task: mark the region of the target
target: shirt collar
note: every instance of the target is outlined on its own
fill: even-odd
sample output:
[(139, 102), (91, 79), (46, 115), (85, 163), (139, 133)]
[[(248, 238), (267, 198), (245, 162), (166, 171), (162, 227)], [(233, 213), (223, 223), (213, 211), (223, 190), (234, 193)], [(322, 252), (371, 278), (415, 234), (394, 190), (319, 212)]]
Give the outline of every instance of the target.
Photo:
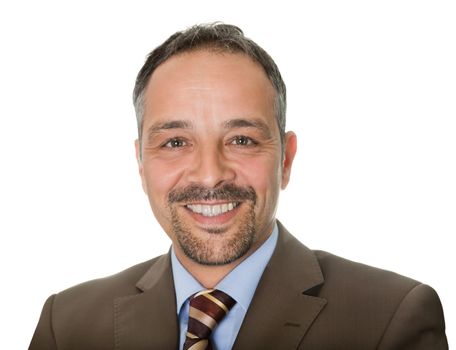
[[(267, 264), (271, 257), (276, 245), (278, 236), (278, 228), (276, 222), (275, 224), (272, 233), (266, 241), (252, 254), (242, 262), (220, 281), (215, 288), (220, 290), (228, 294), (237, 301), (238, 304), (246, 311), (250, 304), (259, 281)], [(171, 253), (171, 260), (176, 296), (177, 313), (179, 314), (182, 306), (189, 297), (205, 288), (184, 268), (177, 258), (173, 247)]]

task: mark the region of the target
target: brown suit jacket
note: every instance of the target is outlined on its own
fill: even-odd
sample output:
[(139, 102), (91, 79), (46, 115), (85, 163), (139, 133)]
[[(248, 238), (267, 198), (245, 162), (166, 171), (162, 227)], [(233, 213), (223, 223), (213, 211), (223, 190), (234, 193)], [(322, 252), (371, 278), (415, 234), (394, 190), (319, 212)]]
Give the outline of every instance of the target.
[[(279, 239), (273, 255), (263, 274), (234, 345), (233, 349), (290, 350), (300, 349), (319, 350), (367, 350), (371, 349), (388, 350), (398, 349), (429, 350), (448, 349), (442, 308), (438, 296), (432, 288), (411, 279), (386, 271), (349, 261), (325, 252), (309, 250), (298, 241), (279, 223)], [(84, 283), (52, 296), (46, 301), (29, 350), (100, 350), (109, 349), (126, 350), (177, 349), (179, 337), (174, 288), (169, 253), (130, 268), (114, 276)]]

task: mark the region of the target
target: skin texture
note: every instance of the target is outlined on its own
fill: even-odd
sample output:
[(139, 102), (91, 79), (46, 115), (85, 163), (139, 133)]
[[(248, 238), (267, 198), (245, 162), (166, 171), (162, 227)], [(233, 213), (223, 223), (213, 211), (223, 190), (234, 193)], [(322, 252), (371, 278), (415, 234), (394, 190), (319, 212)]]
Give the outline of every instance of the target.
[[(261, 66), (244, 54), (218, 53), (203, 50), (173, 56), (158, 67), (151, 77), (145, 93), (145, 109), (142, 140), (136, 140), (136, 155), (143, 187), (155, 216), (172, 241), (177, 257), (187, 270), (206, 288), (214, 287), (224, 276), (261, 245), (272, 233), (279, 192), (287, 186), (296, 149), (296, 135), (291, 132), (286, 133), (282, 159), (282, 148), (273, 105), (275, 92)], [(235, 209), (225, 214), (209, 217), (196, 214), (188, 209), (187, 205), (223, 204), (236, 203)], [(140, 154), (139, 141), (142, 147), (142, 158)]]

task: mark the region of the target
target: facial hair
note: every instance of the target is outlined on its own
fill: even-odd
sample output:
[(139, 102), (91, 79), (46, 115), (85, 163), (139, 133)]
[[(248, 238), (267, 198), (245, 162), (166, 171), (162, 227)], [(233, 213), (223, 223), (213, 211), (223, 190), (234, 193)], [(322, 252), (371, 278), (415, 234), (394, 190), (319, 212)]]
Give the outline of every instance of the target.
[[(250, 249), (254, 242), (256, 235), (255, 214), (254, 209), (257, 197), (253, 187), (240, 187), (233, 184), (226, 184), (214, 189), (209, 189), (205, 187), (197, 185), (191, 185), (181, 189), (175, 189), (168, 194), (168, 206), (171, 214), (172, 232), (184, 254), (192, 260), (203, 265), (225, 265), (233, 262), (245, 255)], [(177, 204), (210, 200), (222, 200), (232, 202), (242, 202), (241, 206), (247, 206), (247, 208), (243, 208), (244, 213), (238, 218), (239, 224), (235, 233), (229, 237), (223, 238), (225, 231), (223, 228), (207, 228), (206, 232), (210, 234), (203, 238), (199, 237), (193, 233), (191, 228), (183, 222), (178, 212)]]

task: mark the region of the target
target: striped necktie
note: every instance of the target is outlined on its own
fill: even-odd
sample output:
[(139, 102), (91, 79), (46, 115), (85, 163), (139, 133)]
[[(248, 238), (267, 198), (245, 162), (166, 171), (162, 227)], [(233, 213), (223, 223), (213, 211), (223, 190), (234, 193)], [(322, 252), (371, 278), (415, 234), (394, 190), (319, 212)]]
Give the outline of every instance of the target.
[(234, 305), (236, 301), (224, 292), (217, 290), (212, 289), (208, 290), (204, 290), (194, 295), (190, 301), (188, 328), (184, 345), (182, 350), (212, 350), (213, 348), (209, 338), (212, 332), (217, 325)]

